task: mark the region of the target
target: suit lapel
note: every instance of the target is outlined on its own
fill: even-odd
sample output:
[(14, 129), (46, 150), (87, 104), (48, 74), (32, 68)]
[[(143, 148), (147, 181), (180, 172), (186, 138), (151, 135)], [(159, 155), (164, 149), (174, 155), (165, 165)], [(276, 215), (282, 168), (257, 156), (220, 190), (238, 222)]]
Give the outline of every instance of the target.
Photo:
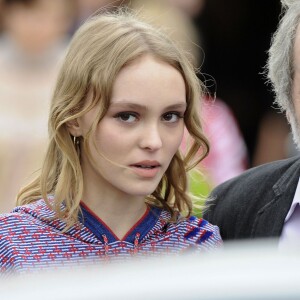
[(253, 238), (262, 237), (279, 237), (281, 234), (285, 218), (290, 208), (292, 201), (294, 197), (300, 174), (300, 160), (299, 160), (291, 166), (285, 173), (283, 173), (279, 180), (274, 184), (272, 189), (268, 195), (269, 200), (266, 205), (259, 210), (255, 219), (253, 229), (251, 235)]

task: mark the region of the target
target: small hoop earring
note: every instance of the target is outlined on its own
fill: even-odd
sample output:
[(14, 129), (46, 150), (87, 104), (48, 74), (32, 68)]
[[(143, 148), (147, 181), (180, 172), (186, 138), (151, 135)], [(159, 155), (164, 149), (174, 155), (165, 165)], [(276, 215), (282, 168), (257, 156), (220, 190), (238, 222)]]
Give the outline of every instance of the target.
[(75, 147), (79, 146), (79, 144), (80, 142), (78, 137), (74, 136), (73, 137), (73, 142)]
[(80, 154), (80, 142), (79, 137), (73, 136), (73, 143), (76, 151), (79, 156)]

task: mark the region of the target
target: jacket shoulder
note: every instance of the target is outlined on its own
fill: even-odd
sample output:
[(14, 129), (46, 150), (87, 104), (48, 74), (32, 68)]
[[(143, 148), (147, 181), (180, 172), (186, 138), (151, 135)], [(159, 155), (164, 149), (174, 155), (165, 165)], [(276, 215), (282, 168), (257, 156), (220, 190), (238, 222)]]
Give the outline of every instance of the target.
[[(223, 197), (228, 195), (232, 196), (236, 195), (246, 197), (242, 199), (246, 199), (253, 195), (257, 194), (258, 191), (268, 190), (281, 178), (282, 178), (287, 171), (292, 168), (296, 170), (295, 171), (300, 169), (300, 157), (292, 158), (269, 163), (256, 167), (250, 169), (246, 171), (242, 174), (223, 183), (216, 187), (212, 192), (209, 198), (213, 200), (221, 196)], [(239, 196), (238, 201), (243, 201)], [(294, 174), (294, 171), (291, 172)]]
[[(299, 156), (266, 164), (247, 170), (242, 174), (216, 187), (208, 198), (204, 214), (204, 218), (213, 224), (219, 226), (221, 233), (223, 239), (235, 238), (239, 237), (246, 238), (250, 236), (251, 223), (253, 222), (257, 212), (271, 200), (274, 196), (274, 186), (279, 182), (285, 182), (287, 186), (291, 182), (299, 179), (300, 160)], [(239, 228), (243, 228), (243, 233), (239, 232)]]

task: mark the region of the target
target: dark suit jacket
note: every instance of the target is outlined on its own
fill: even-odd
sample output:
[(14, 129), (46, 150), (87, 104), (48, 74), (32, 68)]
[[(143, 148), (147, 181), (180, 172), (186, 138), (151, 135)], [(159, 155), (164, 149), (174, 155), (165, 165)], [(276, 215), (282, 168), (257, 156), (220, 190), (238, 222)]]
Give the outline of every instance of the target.
[(274, 237), (279, 237), (282, 231), (285, 218), (290, 208), (300, 176), (300, 157), (295, 157), (288, 159), (274, 162), (253, 168), (245, 172), (241, 175), (226, 182), (215, 188), (211, 194), (207, 203), (208, 207), (203, 217), (213, 224), (219, 226), (221, 235), (224, 240), (238, 239)]

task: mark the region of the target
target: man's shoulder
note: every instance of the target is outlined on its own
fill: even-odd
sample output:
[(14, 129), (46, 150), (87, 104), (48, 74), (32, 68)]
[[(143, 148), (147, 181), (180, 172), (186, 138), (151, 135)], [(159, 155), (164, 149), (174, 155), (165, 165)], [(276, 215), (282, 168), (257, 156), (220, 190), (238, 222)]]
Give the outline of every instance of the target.
[(279, 183), (283, 186), (287, 186), (290, 181), (298, 181), (300, 174), (300, 156), (273, 162), (249, 169), (242, 174), (221, 184), (214, 189), (208, 199), (207, 202), (204, 216), (210, 221), (210, 213), (214, 212), (232, 214), (236, 214), (240, 211), (250, 211), (250, 207), (262, 206), (269, 201), (272, 195), (274, 187)]
[(221, 231), (221, 235), (224, 239), (243, 238), (247, 238), (251, 236), (251, 229), (257, 214), (260, 209), (265, 206), (273, 200), (275, 196), (275, 192), (282, 192), (287, 189), (289, 190), (296, 185), (299, 179), (300, 171), (300, 156), (288, 159), (274, 162), (262, 165), (248, 170), (239, 176), (232, 179), (222, 184), (215, 188), (209, 197), (203, 217), (213, 224), (218, 225)]
[(290, 171), (293, 175), (298, 169), (300, 174), (300, 157), (298, 156), (292, 158), (276, 161), (251, 168), (240, 175), (236, 177), (231, 179), (220, 185), (215, 188), (212, 194), (216, 194), (227, 191), (231, 190), (233, 192), (237, 190), (246, 193), (252, 190), (264, 189), (268, 189), (276, 183), (279, 179), (283, 177), (285, 173)]

